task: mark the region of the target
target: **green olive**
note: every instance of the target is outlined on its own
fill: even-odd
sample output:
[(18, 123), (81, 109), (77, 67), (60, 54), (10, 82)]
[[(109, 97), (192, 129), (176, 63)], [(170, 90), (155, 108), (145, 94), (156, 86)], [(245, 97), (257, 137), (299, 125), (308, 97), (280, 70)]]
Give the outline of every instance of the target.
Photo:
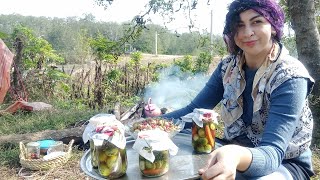
[(146, 169), (155, 169), (155, 165), (151, 162), (147, 160), (146, 159), (145, 164)]
[(198, 131), (199, 138), (200, 137), (205, 137), (205, 133), (204, 129), (200, 128)]
[(104, 163), (100, 163), (99, 166), (99, 171), (102, 176), (109, 176), (111, 172), (107, 165)]
[(211, 145), (207, 144), (204, 146), (204, 150), (207, 152), (211, 152), (212, 150), (212, 149)]
[(115, 164), (117, 161), (118, 156), (109, 156), (107, 159), (106, 163), (109, 168), (113, 168)]
[(208, 140), (206, 138), (202, 137), (203, 138), (199, 138), (197, 141), (197, 144), (204, 146), (204, 145), (208, 144)]
[(205, 150), (203, 146), (198, 146), (197, 148), (196, 146), (196, 151), (201, 152), (205, 152)]
[(117, 155), (119, 151), (118, 148), (109, 148), (105, 150), (105, 154), (108, 156), (113, 156)]

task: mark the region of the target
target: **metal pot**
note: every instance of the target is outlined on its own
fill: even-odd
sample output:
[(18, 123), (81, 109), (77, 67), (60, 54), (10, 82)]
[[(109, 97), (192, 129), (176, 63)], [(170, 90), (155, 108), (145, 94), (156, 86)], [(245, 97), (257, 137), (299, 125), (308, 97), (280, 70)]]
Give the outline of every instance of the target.
[(158, 105), (152, 104), (151, 103), (151, 99), (150, 97), (147, 104), (144, 108), (144, 113), (146, 117), (153, 117), (160, 116), (162, 114), (160, 108), (156, 106)]

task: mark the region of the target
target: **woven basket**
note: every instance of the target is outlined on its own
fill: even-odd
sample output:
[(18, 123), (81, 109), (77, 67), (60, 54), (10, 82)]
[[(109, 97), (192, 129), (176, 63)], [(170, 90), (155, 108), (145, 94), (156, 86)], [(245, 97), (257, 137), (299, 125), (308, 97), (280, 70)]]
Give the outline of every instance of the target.
[(24, 144), (25, 143), (20, 142), (20, 163), (22, 167), (27, 168), (33, 170), (48, 170), (58, 166), (60, 166), (67, 162), (71, 156), (72, 154), (72, 146), (74, 142), (73, 138), (69, 143), (68, 145), (62, 145), (64, 146), (64, 150), (62, 151), (66, 152), (66, 154), (62, 156), (57, 157), (52, 159), (47, 160), (41, 159), (43, 158), (37, 159), (27, 159), (26, 156), (26, 148)]

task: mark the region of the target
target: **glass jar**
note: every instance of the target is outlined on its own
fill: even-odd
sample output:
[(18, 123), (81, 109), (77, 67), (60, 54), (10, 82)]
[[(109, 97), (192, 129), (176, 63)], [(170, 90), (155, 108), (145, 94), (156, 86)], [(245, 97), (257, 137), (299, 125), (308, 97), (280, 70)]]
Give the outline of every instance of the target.
[(61, 141), (55, 141), (55, 143), (51, 145), (50, 146), (47, 151), (47, 154), (49, 154), (53, 152), (63, 152), (64, 148), (63, 146), (63, 142)]
[(28, 142), (26, 146), (27, 150), (27, 159), (39, 159), (40, 157), (40, 143), (36, 142), (29, 142), (29, 144)]
[(117, 147), (113, 144), (108, 141), (105, 140), (102, 146), (96, 146), (96, 155), (98, 162), (98, 170), (100, 175), (104, 177), (109, 179), (113, 179), (118, 178), (125, 174), (127, 169), (127, 158), (126, 149), (121, 149)]
[(193, 122), (192, 129), (192, 145), (196, 153), (210, 153), (214, 150), (215, 144), (215, 126), (213, 122), (204, 122), (202, 128), (198, 126), (195, 122)]
[(41, 140), (37, 142), (40, 143), (40, 154), (43, 155), (47, 155), (47, 152), (51, 145), (55, 144), (56, 141), (48, 139), (46, 140)]
[(140, 155), (139, 156), (139, 167), (141, 172), (144, 176), (151, 177), (156, 177), (161, 176), (167, 172), (168, 172), (169, 168), (169, 151), (167, 150), (163, 151), (153, 151), (154, 155), (155, 155), (155, 159), (153, 163), (146, 159)]
[(96, 149), (94, 145), (94, 143), (92, 139), (89, 140), (90, 144), (90, 150), (91, 160), (91, 164), (93, 168), (93, 169), (97, 169), (98, 167), (98, 158), (96, 154)]

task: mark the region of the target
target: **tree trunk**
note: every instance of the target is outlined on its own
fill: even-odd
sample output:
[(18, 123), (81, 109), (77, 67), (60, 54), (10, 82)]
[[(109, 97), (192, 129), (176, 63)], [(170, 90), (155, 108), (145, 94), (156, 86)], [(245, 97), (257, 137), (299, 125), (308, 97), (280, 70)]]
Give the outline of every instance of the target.
[(319, 84), (320, 76), (320, 41), (319, 32), (317, 28), (315, 17), (315, 5), (314, 0), (288, 0), (288, 9), (291, 19), (292, 26), (295, 32), (296, 38), (296, 42), (298, 55), (298, 59), (306, 66), (309, 72), (316, 82), (313, 92), (314, 95), (320, 96), (320, 82)]
[(15, 45), (14, 43), (15, 49), (15, 51), (16, 55), (14, 59), (15, 65), (13, 73), (13, 84), (14, 88), (18, 88), (18, 78), (19, 80), (18, 74), (21, 72), (22, 68), (22, 53), (24, 46), (21, 39), (20, 38), (16, 38), (15, 41)]

